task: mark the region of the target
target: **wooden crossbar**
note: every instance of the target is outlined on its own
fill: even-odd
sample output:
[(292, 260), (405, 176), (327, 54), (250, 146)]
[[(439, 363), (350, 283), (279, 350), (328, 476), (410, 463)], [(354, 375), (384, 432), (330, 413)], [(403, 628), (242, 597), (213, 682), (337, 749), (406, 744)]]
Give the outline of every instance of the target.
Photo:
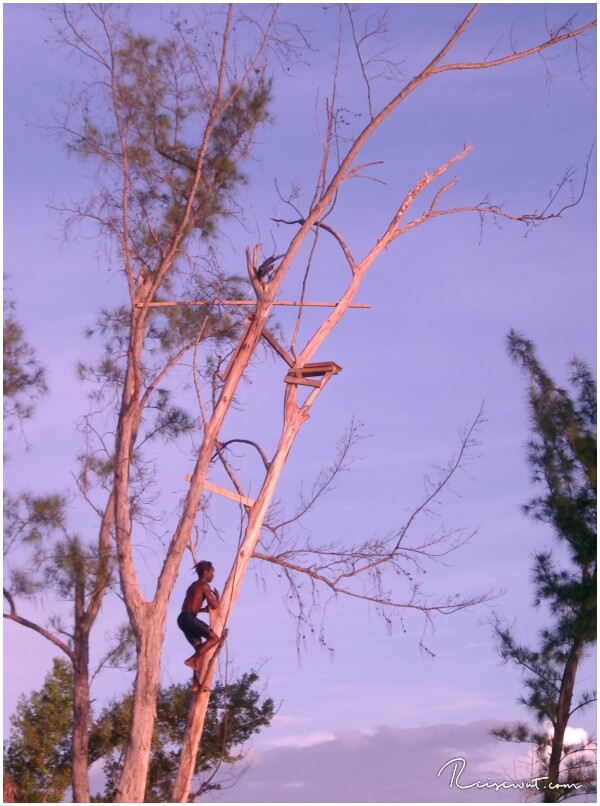
[(233, 365), (234, 361), (238, 354), (248, 335), (252, 322), (252, 318), (253, 317), (249, 316), (249, 321), (246, 327), (245, 331), (243, 335), (240, 339), (229, 361), (229, 363), (224, 371), (220, 376), (221, 381), (225, 382)]
[[(249, 507), (254, 506), (255, 500), (226, 489), (205, 480), (203, 486), (206, 489), (229, 499)], [(188, 474), (186, 477), (186, 481), (190, 482), (192, 477)]]
[[(342, 368), (334, 362), (320, 362), (308, 363), (300, 367), (294, 367), (294, 360), (267, 329), (263, 328), (260, 336), (265, 339), (272, 349), (285, 361), (289, 368), (288, 373), (283, 380), (287, 383), (291, 383), (319, 388), (322, 384), (323, 377), (338, 374)], [(247, 336), (255, 314), (250, 311), (246, 316), (249, 321), (243, 336), (238, 343), (226, 369), (220, 376), (221, 380), (225, 382), (230, 372), (236, 357)], [(321, 378), (321, 380), (311, 380), (314, 378)]]
[[(317, 363), (310, 363), (300, 367), (292, 367), (283, 380), (287, 383), (310, 386), (318, 388), (323, 384), (324, 380), (339, 373), (342, 368), (334, 362), (321, 362)], [(320, 380), (312, 380), (316, 378), (320, 378)]]
[(210, 491), (229, 499), (250, 507), (254, 506), (255, 500), (233, 492), (207, 481), (205, 481), (203, 486)]
[(294, 362), (293, 360), (281, 345), (280, 345), (272, 334), (264, 328), (260, 334), (278, 354), (288, 365), (288, 366), (293, 367)]
[(309, 378), (305, 378), (301, 376), (293, 375), (289, 374), (285, 376), (284, 381), (290, 384), (312, 386), (310, 387), (320, 388), (322, 384), (322, 380), (316, 380)]
[(317, 363), (309, 363), (303, 366), (291, 368), (288, 374), (303, 377), (316, 377), (324, 375), (328, 373), (334, 374), (338, 374), (342, 368), (334, 362), (319, 362)]
[[(273, 335), (264, 327), (260, 334), (267, 342), (288, 365), (289, 367), (293, 367), (294, 361), (285, 350), (277, 341)], [(249, 321), (244, 334), (234, 352), (225, 371), (219, 376), (224, 383), (228, 376), (236, 356), (241, 346), (247, 337), (249, 329), (254, 318), (254, 313), (250, 312), (246, 315)]]
[[(202, 306), (218, 305), (225, 306), (256, 306), (257, 302), (250, 300), (186, 300), (182, 301), (156, 301), (148, 303), (149, 307)], [(296, 301), (275, 301), (271, 303), (274, 306), (303, 307), (336, 307), (340, 304), (337, 302), (330, 302), (310, 301), (306, 302)], [(354, 303), (347, 307), (354, 309), (370, 309), (370, 304), (362, 303)], [(144, 303), (136, 303), (136, 307), (144, 307)]]

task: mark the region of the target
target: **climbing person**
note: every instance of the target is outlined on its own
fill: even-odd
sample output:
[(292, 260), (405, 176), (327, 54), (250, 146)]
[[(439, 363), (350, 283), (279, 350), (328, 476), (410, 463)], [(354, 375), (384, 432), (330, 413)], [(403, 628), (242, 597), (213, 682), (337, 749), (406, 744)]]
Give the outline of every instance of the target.
[(219, 594), (217, 589), (209, 587), (214, 578), (215, 572), (212, 563), (203, 560), (195, 566), (199, 579), (188, 588), (177, 622), (189, 643), (195, 648), (195, 654), (185, 660), (185, 664), (194, 670), (193, 690), (198, 691), (200, 686), (199, 674), (204, 654), (220, 643), (221, 638), (207, 624), (196, 617), (199, 612), (209, 612), (217, 609), (219, 602)]

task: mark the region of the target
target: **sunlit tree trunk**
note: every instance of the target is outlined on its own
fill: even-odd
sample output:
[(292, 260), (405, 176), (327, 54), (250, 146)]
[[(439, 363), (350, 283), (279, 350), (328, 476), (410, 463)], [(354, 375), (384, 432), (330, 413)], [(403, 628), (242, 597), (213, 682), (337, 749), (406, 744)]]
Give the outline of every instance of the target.
[[(258, 497), (251, 510), (244, 539), (222, 593), (218, 610), (211, 617), (211, 626), (218, 635), (223, 635), (229, 614), (233, 608), (240, 593), (247, 568), (258, 542), (268, 507), (271, 502), (291, 449), (301, 427), (308, 417), (308, 410), (307, 406), (297, 407), (295, 387), (289, 386), (286, 393), (284, 424), (279, 444)], [(199, 742), (203, 730), (210, 694), (214, 665), (207, 657), (204, 666), (204, 676), (202, 676), (202, 689), (193, 700), (189, 714), (178, 773), (173, 792), (173, 802), (187, 802), (190, 792)]]
[(128, 775), (122, 775), (114, 802), (134, 803), (144, 802), (150, 757), (151, 742), (156, 716), (156, 702), (160, 681), (160, 656), (164, 639), (165, 619), (164, 615), (151, 605), (144, 605), (138, 615), (143, 628), (136, 630), (137, 668), (132, 707), (132, 717), (124, 764)]
[[(131, 444), (135, 427), (135, 415), (122, 417), (121, 445), (116, 476), (117, 525), (119, 561), (122, 587), (126, 594), (126, 603), (136, 639), (137, 658), (130, 738), (115, 802), (143, 802), (146, 784), (160, 675), (160, 661), (167, 608), (185, 548), (197, 513), (205, 478), (223, 420), (231, 404), (233, 393), (239, 382), (258, 341), (270, 308), (266, 305), (259, 305), (253, 325), (240, 346), (233, 366), (211, 418), (205, 427), (203, 443), (199, 453), (180, 520), (165, 560), (153, 602), (144, 602), (139, 591), (131, 550), (127, 489), (127, 475), (130, 458), (125, 445)], [(136, 384), (132, 381), (126, 388), (130, 390), (129, 397), (124, 395), (123, 412), (135, 412), (135, 406), (129, 401)], [(218, 619), (216, 629), (221, 628)]]

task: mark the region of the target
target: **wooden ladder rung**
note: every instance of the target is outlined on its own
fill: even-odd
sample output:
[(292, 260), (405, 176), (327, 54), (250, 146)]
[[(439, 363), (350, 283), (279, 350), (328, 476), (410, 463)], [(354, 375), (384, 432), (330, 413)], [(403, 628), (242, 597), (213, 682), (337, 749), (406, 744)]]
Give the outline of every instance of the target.
[(322, 384), (322, 380), (313, 380), (309, 378), (304, 378), (300, 376), (289, 374), (285, 376), (284, 381), (291, 384), (311, 386), (311, 387), (320, 388)]
[(341, 367), (333, 362), (320, 362), (318, 363), (309, 363), (300, 367), (292, 367), (289, 371), (288, 375), (306, 378), (309, 377), (316, 377), (331, 373), (332, 374), (337, 374), (341, 371)]
[[(204, 489), (211, 491), (228, 499), (242, 504), (249, 507), (254, 506), (255, 500), (224, 488), (205, 480), (203, 485)], [(192, 477), (191, 474), (186, 474), (186, 481), (190, 482)]]
[[(317, 363), (310, 363), (300, 367), (292, 367), (284, 379), (286, 383), (312, 386), (316, 388), (320, 388), (326, 378), (339, 373), (341, 371), (341, 367), (333, 362), (321, 362)], [(311, 380), (318, 377), (321, 380)]]
[[(261, 337), (265, 339), (272, 349), (287, 363), (289, 367), (293, 367), (294, 362), (292, 358), (277, 341), (273, 335), (265, 328), (261, 332)], [(249, 321), (243, 336), (233, 354), (225, 371), (219, 377), (224, 383), (228, 376), (234, 361), (242, 344), (246, 339), (252, 322), (254, 318), (254, 312), (249, 312), (246, 317)]]

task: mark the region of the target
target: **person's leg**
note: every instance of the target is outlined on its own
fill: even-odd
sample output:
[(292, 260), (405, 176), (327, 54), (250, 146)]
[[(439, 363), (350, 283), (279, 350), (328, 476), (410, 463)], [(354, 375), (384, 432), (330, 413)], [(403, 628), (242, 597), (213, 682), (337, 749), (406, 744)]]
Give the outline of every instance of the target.
[(202, 640), (194, 639), (189, 641), (195, 649), (195, 653), (190, 657), (184, 661), (184, 664), (192, 668), (194, 668), (197, 656), (199, 650), (202, 645)]
[[(221, 645), (225, 640), (229, 632), (226, 628), (221, 637), (209, 628), (209, 634), (206, 640), (196, 654), (197, 661), (194, 667), (194, 677), (191, 689), (195, 692), (201, 691), (203, 682), (201, 677), (202, 667), (204, 656), (208, 650)], [(210, 691), (210, 688), (206, 688), (205, 691)]]
[(192, 689), (195, 693), (202, 689), (202, 680), (201, 676), (204, 657), (208, 651), (221, 643), (222, 639), (211, 629), (207, 639), (197, 651), (195, 656), (194, 673), (194, 679), (192, 685)]
[(188, 642), (193, 646), (195, 650), (194, 654), (185, 660), (183, 663), (194, 670), (194, 675), (192, 684), (194, 689), (196, 680), (195, 671), (195, 666), (198, 659), (198, 651), (202, 646), (202, 639), (208, 639), (210, 632), (209, 626), (202, 622), (192, 613), (185, 611), (178, 616), (177, 621), (178, 625), (184, 634)]
[(195, 655), (196, 661), (194, 665), (197, 671), (199, 669), (204, 655), (211, 649), (220, 643), (220, 637), (210, 628), (208, 637), (197, 650)]

